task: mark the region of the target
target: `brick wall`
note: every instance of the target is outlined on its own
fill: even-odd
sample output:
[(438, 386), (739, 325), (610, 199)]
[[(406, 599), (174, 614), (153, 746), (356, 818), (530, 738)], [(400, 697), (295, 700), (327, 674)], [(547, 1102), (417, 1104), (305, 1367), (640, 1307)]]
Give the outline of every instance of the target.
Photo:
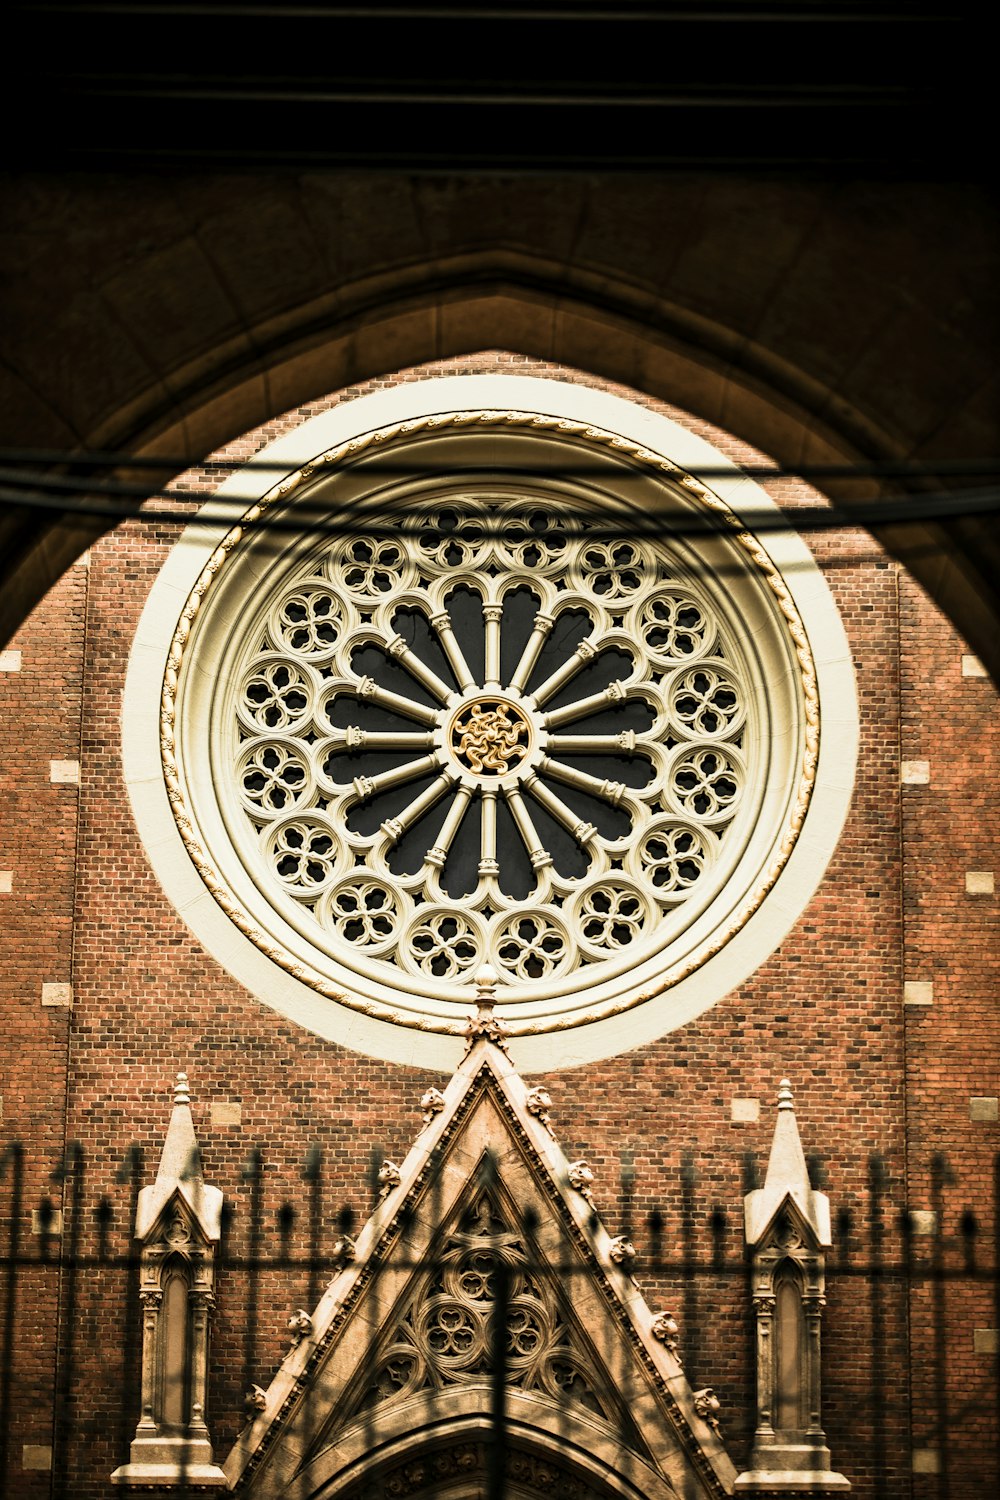
[[(851, 817), (819, 891), (780, 948), (742, 987), (694, 1022), (635, 1053), (548, 1078), (556, 1132), (567, 1154), (593, 1163), (598, 1204), (615, 1233), (628, 1212), (640, 1254), (650, 1252), (649, 1211), (661, 1210), (663, 1253), (709, 1264), (698, 1278), (637, 1272), (651, 1304), (676, 1311), (691, 1385), (712, 1385), (723, 1399), (723, 1430), (737, 1466), (745, 1465), (753, 1426), (752, 1339), (743, 1276), (711, 1270), (713, 1252), (740, 1258), (742, 1194), (768, 1157), (778, 1079), (792, 1079), (803, 1142), (842, 1222), (832, 1261), (824, 1330), (825, 1424), (835, 1461), (862, 1495), (979, 1497), (996, 1438), (987, 1342), (974, 1331), (996, 1327), (990, 1283), (869, 1281), (851, 1270), (872, 1255), (899, 1260), (903, 1208), (937, 1212), (945, 1240), (913, 1234), (911, 1254), (961, 1268), (968, 1256), (967, 1206), (980, 1217), (976, 1264), (988, 1262), (993, 1163), (1000, 1129), (984, 1101), (1000, 1095), (994, 969), (996, 897), (984, 889), (997, 861), (996, 696), (989, 679), (962, 674), (969, 648), (862, 531), (809, 537), (842, 612), (854, 656), (862, 722), (860, 766)], [(251, 1283), (233, 1263), (263, 1247), (302, 1257), (330, 1247), (341, 1208), (368, 1213), (372, 1156), (402, 1158), (416, 1131), (427, 1074), (364, 1058), (298, 1030), (248, 995), (204, 953), (164, 898), (136, 838), (119, 764), (122, 690), (132, 631), (174, 533), (159, 522), (119, 527), (46, 598), (19, 636), (20, 670), (0, 673), (4, 744), (0, 869), (13, 872), (0, 904), (4, 943), (3, 1142), (25, 1142), (19, 1236), (34, 1249), (30, 1214), (47, 1194), (66, 1211), (63, 1240), (78, 1259), (108, 1251), (121, 1265), (21, 1271), (12, 1323), (18, 1355), (13, 1377), (8, 1482), (26, 1500), (49, 1493), (50, 1473), (23, 1467), (53, 1440), (56, 1491), (87, 1499), (109, 1493), (108, 1473), (125, 1460), (137, 1417), (135, 1268), (127, 1263), (135, 1192), (154, 1172), (178, 1068), (189, 1071), (206, 1179), (224, 1189), (231, 1213), (213, 1345), (210, 1424), (218, 1455), (234, 1440), (249, 1383), (266, 1385), (287, 1344), (286, 1318), (318, 1290), (306, 1264), (269, 1270)], [(554, 366), (493, 352), (407, 371), (397, 379), (509, 370), (571, 380), (632, 397), (686, 425), (740, 463), (763, 457), (728, 435), (643, 397)], [(225, 456), (237, 464), (309, 415), (394, 382), (385, 379), (294, 411), (234, 444)], [(935, 1427), (934, 1342), (947, 1341), (948, 1442)], [(805, 483), (784, 479), (766, 487), (790, 511), (820, 499)], [(66, 1137), (81, 1153), (63, 1205), (58, 1171)], [(50, 761), (80, 761), (81, 785), (52, 782)], [(45, 983), (72, 984), (73, 1006), (42, 1004)], [(176, 485), (184, 495), (208, 493), (219, 479), (193, 472)], [(733, 1121), (732, 1100), (759, 1100), (758, 1120)], [(317, 1180), (304, 1173), (313, 1147), (321, 1153)], [(622, 1171), (631, 1175), (631, 1207), (622, 1203)]]

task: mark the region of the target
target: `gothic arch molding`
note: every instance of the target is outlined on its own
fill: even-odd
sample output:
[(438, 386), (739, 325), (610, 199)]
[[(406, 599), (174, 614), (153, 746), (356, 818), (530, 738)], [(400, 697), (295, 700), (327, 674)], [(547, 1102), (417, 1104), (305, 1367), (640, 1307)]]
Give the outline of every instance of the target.
[[(894, 217), (883, 207), (876, 240), (863, 208), (842, 192), (809, 206), (837, 229), (836, 298), (818, 277), (797, 290), (796, 315), (762, 321), (761, 284), (783, 289), (791, 247), (760, 243), (761, 267), (726, 261), (722, 297), (718, 256), (738, 206), (748, 235), (765, 208), (803, 216), (793, 196), (759, 206), (724, 182), (701, 192), (698, 216), (675, 188), (686, 215), (674, 252), (697, 257), (690, 286), (671, 283), (677, 254), (661, 262), (652, 243), (608, 245), (614, 203), (587, 203), (588, 229), (605, 237), (591, 252), (568, 250), (562, 219), (583, 211), (569, 190), (529, 221), (517, 185), (498, 187), (483, 223), (467, 228), (456, 215), (432, 249), (415, 230), (399, 251), (374, 188), (351, 202), (352, 213), (371, 215), (370, 242), (337, 250), (343, 262), (333, 278), (318, 264), (284, 264), (280, 291), (267, 267), (269, 246), (280, 254), (279, 214), (302, 215), (273, 185), (218, 193), (230, 246), (254, 240), (261, 262), (242, 277), (221, 250), (209, 251), (194, 204), (183, 206), (176, 227), (177, 262), (165, 287), (159, 247), (139, 247), (123, 204), (80, 193), (77, 213), (90, 228), (106, 289), (99, 298), (74, 280), (89, 267), (57, 266), (65, 283), (45, 286), (44, 316), (64, 306), (67, 338), (56, 356), (33, 346), (30, 297), (0, 353), (6, 363), (8, 445), (203, 455), (281, 411), (344, 385), (435, 359), (495, 346), (562, 362), (677, 403), (743, 437), (783, 463), (981, 456), (995, 445), (988, 355), (966, 328), (939, 351), (933, 320), (967, 277), (970, 261), (935, 261), (936, 280), (914, 259), (922, 306), (911, 321), (899, 303), (898, 275), (928, 211), (900, 189)], [(987, 520), (879, 529), (879, 539), (908, 566), (992, 666), (997, 666), (995, 557)], [(6, 560), (0, 633), (7, 634), (102, 526), (10, 510), (0, 520)], [(887, 370), (876, 314), (848, 362), (840, 348), (842, 319), (863, 292), (874, 308), (898, 311), (893, 389), (864, 372), (868, 356)], [(984, 208), (950, 202), (954, 243), (962, 216), (987, 263)], [(665, 186), (662, 201), (630, 204), (636, 227), (676, 208)], [(129, 243), (128, 299), (108, 270), (123, 256)], [(797, 225), (799, 251), (809, 250), (816, 229)], [(809, 340), (791, 337), (796, 316), (809, 319)], [(830, 481), (826, 492), (848, 503), (857, 493)]]
[[(490, 1413), (491, 1389), (487, 1387), (426, 1393), (398, 1412), (392, 1432), (378, 1431), (379, 1443), (373, 1445), (371, 1428), (361, 1424), (320, 1455), (297, 1477), (297, 1496), (304, 1500), (358, 1500), (382, 1493), (382, 1486), (391, 1481), (394, 1487), (384, 1493), (421, 1500), (482, 1500), (496, 1426)], [(565, 1485), (559, 1492), (578, 1500), (675, 1500), (676, 1490), (638, 1454), (624, 1448), (609, 1428), (584, 1420), (569, 1409), (548, 1410), (521, 1392), (508, 1390), (505, 1433), (507, 1477), (506, 1494), (524, 1500), (552, 1492), (538, 1487), (545, 1472)]]

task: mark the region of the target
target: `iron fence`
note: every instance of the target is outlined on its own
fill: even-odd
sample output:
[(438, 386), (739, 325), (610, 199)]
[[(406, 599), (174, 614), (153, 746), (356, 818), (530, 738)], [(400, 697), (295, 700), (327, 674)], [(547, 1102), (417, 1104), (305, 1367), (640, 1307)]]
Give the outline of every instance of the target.
[[(997, 1339), (1000, 1305), (996, 1250), (1000, 1221), (1000, 1154), (976, 1200), (959, 1207), (961, 1186), (940, 1153), (926, 1164), (919, 1209), (900, 1203), (901, 1187), (880, 1156), (869, 1159), (863, 1191), (835, 1212), (833, 1246), (826, 1258), (827, 1305), (824, 1326), (824, 1422), (836, 1467), (851, 1477), (855, 1494), (885, 1500), (918, 1495), (940, 1500), (974, 1500), (1000, 1493)], [(12, 1142), (0, 1158), (7, 1228), (0, 1268), (0, 1494), (18, 1497), (26, 1483), (17, 1445), (29, 1403), (36, 1432), (39, 1404), (51, 1403), (51, 1470), (34, 1478), (56, 1499), (110, 1493), (109, 1469), (126, 1461), (136, 1423), (142, 1331), (138, 1296), (141, 1247), (131, 1236), (140, 1187), (151, 1179), (139, 1148), (129, 1149), (112, 1191), (90, 1194), (85, 1152), (73, 1144), (40, 1196), (23, 1147)], [(217, 1312), (208, 1419), (218, 1456), (238, 1434), (243, 1394), (266, 1385), (290, 1338), (284, 1323), (297, 1306), (312, 1310), (344, 1264), (343, 1246), (378, 1204), (378, 1151), (373, 1152), (368, 1202), (330, 1211), (321, 1148), (305, 1152), (301, 1192), (276, 1203), (267, 1186), (266, 1150), (251, 1150), (237, 1189), (227, 1195), (217, 1273)], [(737, 1469), (745, 1467), (755, 1422), (750, 1260), (743, 1243), (739, 1195), (725, 1204), (706, 1202), (689, 1156), (663, 1205), (650, 1207), (637, 1193), (635, 1169), (623, 1167), (615, 1204), (600, 1216), (637, 1245), (636, 1280), (653, 1305), (670, 1303), (679, 1324), (685, 1372), (723, 1397), (722, 1435)], [(520, 1215), (521, 1257), (516, 1266), (497, 1248), (494, 1257), (483, 1382), (489, 1385), (489, 1425), (481, 1446), (488, 1500), (507, 1497), (510, 1459), (506, 1413), (512, 1376), (514, 1278), (523, 1274), (559, 1282), (562, 1305), (573, 1306), (579, 1261), (534, 1255), (532, 1210)], [(432, 1284), (446, 1264), (438, 1251), (426, 1256), (392, 1260)], [(377, 1401), (357, 1409), (375, 1445), (386, 1408)], [(742, 1191), (759, 1186), (755, 1161), (742, 1163)], [(491, 1165), (487, 1157), (472, 1188), (489, 1190)], [(373, 1380), (380, 1353), (374, 1338), (368, 1356)], [(814, 1184), (823, 1187), (823, 1163), (810, 1162)], [(630, 1415), (617, 1412), (625, 1443)]]

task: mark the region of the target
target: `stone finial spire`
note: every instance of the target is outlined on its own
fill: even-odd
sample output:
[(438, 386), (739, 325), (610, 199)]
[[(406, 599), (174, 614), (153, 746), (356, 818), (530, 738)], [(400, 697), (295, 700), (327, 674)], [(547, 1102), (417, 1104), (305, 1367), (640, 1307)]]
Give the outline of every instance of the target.
[(179, 1192), (192, 1212), (207, 1240), (218, 1241), (221, 1231), (222, 1191), (204, 1183), (199, 1149), (190, 1108), (190, 1095), (187, 1073), (179, 1072), (173, 1088), (173, 1106), (154, 1185), (141, 1190), (138, 1199), (135, 1231), (138, 1238), (145, 1238), (173, 1194)]
[(477, 993), (477, 1006), (481, 1009), (485, 1008), (491, 1011), (495, 1004), (498, 976), (494, 968), (489, 965), (484, 965), (479, 969), (474, 977)]
[(826, 1195), (813, 1190), (810, 1184), (807, 1165), (798, 1129), (790, 1081), (786, 1077), (779, 1085), (777, 1118), (764, 1186), (745, 1197), (745, 1230), (748, 1244), (754, 1245), (760, 1242), (787, 1201), (791, 1201), (815, 1237), (818, 1246), (829, 1247), (831, 1243), (829, 1201)]
[(128, 1462), (112, 1473), (112, 1484), (162, 1489), (225, 1488), (225, 1474), (214, 1462), (206, 1417), (209, 1335), (215, 1288), (215, 1252), (221, 1236), (222, 1190), (205, 1184), (191, 1111), (187, 1074), (180, 1072), (173, 1088), (173, 1104), (155, 1181), (138, 1194), (135, 1233), (141, 1243), (139, 1293), (143, 1311), (140, 1415)]
[(748, 1194), (744, 1201), (746, 1242), (751, 1251), (752, 1302), (757, 1336), (757, 1424), (749, 1469), (737, 1477), (733, 1493), (824, 1494), (850, 1490), (848, 1479), (834, 1470), (821, 1423), (821, 1320), (825, 1297), (825, 1249), (831, 1245), (829, 1199), (811, 1188), (788, 1079), (780, 1080), (777, 1115), (764, 1187)]
[(485, 965), (478, 970), (475, 976), (477, 1010), (475, 1016), (470, 1017), (466, 1029), (466, 1056), (479, 1038), (484, 1038), (506, 1053), (507, 1030), (504, 1024), (494, 1013), (498, 975), (491, 966)]

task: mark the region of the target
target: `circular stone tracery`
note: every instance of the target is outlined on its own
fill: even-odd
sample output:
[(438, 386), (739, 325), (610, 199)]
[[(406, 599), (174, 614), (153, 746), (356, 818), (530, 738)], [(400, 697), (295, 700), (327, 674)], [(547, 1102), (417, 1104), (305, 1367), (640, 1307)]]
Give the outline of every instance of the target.
[[(219, 904), (269, 957), (314, 989), (375, 1015), (435, 1030), (462, 1030), (473, 974), (484, 961), (496, 967), (512, 1030), (545, 1030), (616, 1014), (683, 979), (726, 943), (759, 905), (796, 841), (817, 759), (815, 686), (806, 638), (784, 584), (758, 546), (719, 505), (721, 534), (694, 549), (636, 531), (628, 507), (556, 485), (442, 493), (437, 481), (379, 501), (377, 484), (353, 534), (308, 540), (278, 559), (234, 535), (208, 565), (179, 626), (165, 683), (162, 736), (170, 797), (186, 844)], [(214, 603), (228, 641), (214, 659), (193, 653), (187, 637), (210, 636)], [(269, 504), (316, 497), (314, 480), (283, 485)], [(681, 515), (697, 505), (690, 486), (681, 495)], [(509, 413), (490, 420), (530, 423)]]
[[(718, 607), (662, 544), (650, 540), (593, 541), (591, 524), (572, 526), (545, 504), (466, 496), (443, 509), (432, 501), (414, 506), (414, 541), (384, 540), (394, 517), (373, 515), (368, 533), (313, 550), (264, 615), (263, 634), (246, 639), (237, 678), (245, 685), (228, 715), (220, 774), (236, 759), (244, 818), (236, 834), (253, 868), (253, 840), (263, 856), (265, 881), (321, 931), (331, 950), (426, 982), (461, 983), (486, 960), (508, 981), (538, 987), (581, 969), (614, 974), (646, 954), (664, 923), (725, 865), (733, 830), (753, 817), (760, 745), (745, 731), (755, 698), (741, 653)], [(264, 709), (268, 736), (252, 733)]]

